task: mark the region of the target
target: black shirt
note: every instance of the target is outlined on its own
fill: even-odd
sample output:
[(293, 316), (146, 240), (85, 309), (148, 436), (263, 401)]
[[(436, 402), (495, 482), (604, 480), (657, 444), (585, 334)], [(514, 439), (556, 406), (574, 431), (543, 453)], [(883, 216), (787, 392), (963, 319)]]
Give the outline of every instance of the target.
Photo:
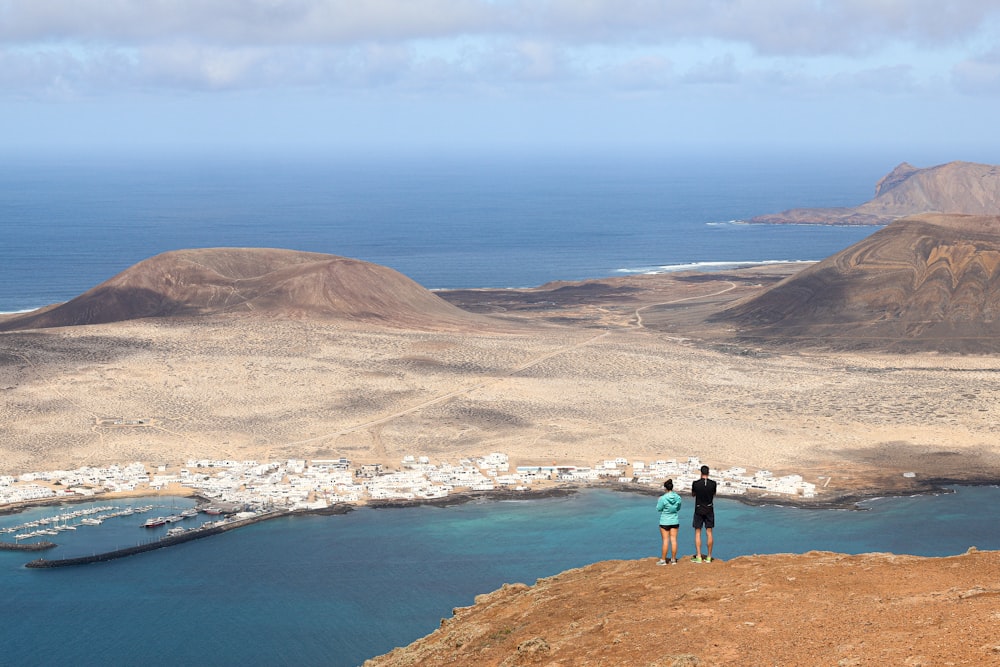
[(706, 478), (701, 478), (692, 483), (692, 494), (695, 498), (695, 502), (697, 506), (712, 506), (717, 486), (714, 480)]

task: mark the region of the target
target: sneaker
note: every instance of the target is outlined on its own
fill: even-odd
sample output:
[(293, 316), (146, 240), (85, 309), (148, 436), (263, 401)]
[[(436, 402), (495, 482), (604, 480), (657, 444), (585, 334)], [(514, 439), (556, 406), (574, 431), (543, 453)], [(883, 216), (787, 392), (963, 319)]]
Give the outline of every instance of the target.
[(660, 559), (656, 564), (662, 566), (667, 564), (667, 563), (664, 559)]
[(694, 563), (702, 563), (703, 561), (700, 555), (697, 555), (692, 557), (691, 562)]
[(677, 565), (678, 562), (677, 559), (673, 559), (670, 564), (673, 565)]
[(711, 563), (713, 561), (712, 557), (708, 556), (710, 557), (706, 557), (703, 562), (707, 563)]

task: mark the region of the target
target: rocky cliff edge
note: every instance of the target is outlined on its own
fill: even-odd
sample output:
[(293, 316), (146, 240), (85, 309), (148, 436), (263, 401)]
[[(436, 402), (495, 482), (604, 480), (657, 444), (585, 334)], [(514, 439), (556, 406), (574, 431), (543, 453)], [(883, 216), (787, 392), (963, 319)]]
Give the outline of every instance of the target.
[(930, 558), (879, 553), (848, 555), (828, 552), (743, 556), (727, 562), (658, 566), (655, 559), (601, 562), (536, 581), (535, 585), (513, 584), (477, 597), (473, 606), (456, 609), (437, 631), (405, 647), (366, 662), (364, 667), (421, 666), (623, 665), (656, 667), (741, 665), (834, 666), (885, 665), (1000, 665), (1000, 553), (973, 549), (952, 557)]

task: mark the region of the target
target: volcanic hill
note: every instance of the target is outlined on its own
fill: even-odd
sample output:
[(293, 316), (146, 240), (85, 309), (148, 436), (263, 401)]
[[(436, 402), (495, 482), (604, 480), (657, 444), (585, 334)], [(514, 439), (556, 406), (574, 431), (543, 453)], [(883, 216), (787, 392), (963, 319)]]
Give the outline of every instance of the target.
[(740, 340), (795, 345), (817, 345), (837, 349), (872, 349), (897, 352), (930, 351), (986, 354), (1000, 352), (1000, 217), (927, 214), (898, 220), (845, 250), (791, 276), (760, 293), (723, 310), (711, 320), (734, 324)]
[(401, 274), (389, 268), (357, 260), (332, 255), (277, 249), (245, 248), (216, 248), (172, 251), (144, 260), (70, 301), (28, 313), (0, 320), (0, 331), (97, 324), (145, 318), (182, 317), (252, 312), (265, 317), (345, 319), (402, 328), (433, 329), (466, 329), (483, 327), (490, 319), (457, 308)]
[(1000, 166), (955, 161), (930, 168), (919, 169), (904, 162), (877, 183), (873, 200), (852, 208), (812, 208), (792, 209), (780, 213), (755, 216), (749, 223), (791, 224), (882, 225), (905, 216), (923, 213), (953, 213), (979, 215), (1000, 215)]
[(538, 580), (534, 585), (514, 584), (476, 598), (474, 606), (459, 608), (430, 635), (365, 663), (365, 667), (506, 667), (562, 665), (616, 667), (829, 666), (896, 665), (1000, 665), (1000, 552), (981, 552), (972, 547), (964, 554), (940, 559), (878, 553), (848, 555), (826, 552), (745, 556), (726, 562), (657, 566), (654, 559), (601, 562)]

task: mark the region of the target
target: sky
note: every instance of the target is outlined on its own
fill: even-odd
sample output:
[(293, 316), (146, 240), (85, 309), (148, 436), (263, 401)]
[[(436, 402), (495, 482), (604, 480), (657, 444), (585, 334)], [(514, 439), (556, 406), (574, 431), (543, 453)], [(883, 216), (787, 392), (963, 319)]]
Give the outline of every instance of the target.
[(308, 153), (514, 151), (886, 151), (910, 159), (1000, 161), (1000, 0), (0, 0), (0, 153), (80, 151)]

